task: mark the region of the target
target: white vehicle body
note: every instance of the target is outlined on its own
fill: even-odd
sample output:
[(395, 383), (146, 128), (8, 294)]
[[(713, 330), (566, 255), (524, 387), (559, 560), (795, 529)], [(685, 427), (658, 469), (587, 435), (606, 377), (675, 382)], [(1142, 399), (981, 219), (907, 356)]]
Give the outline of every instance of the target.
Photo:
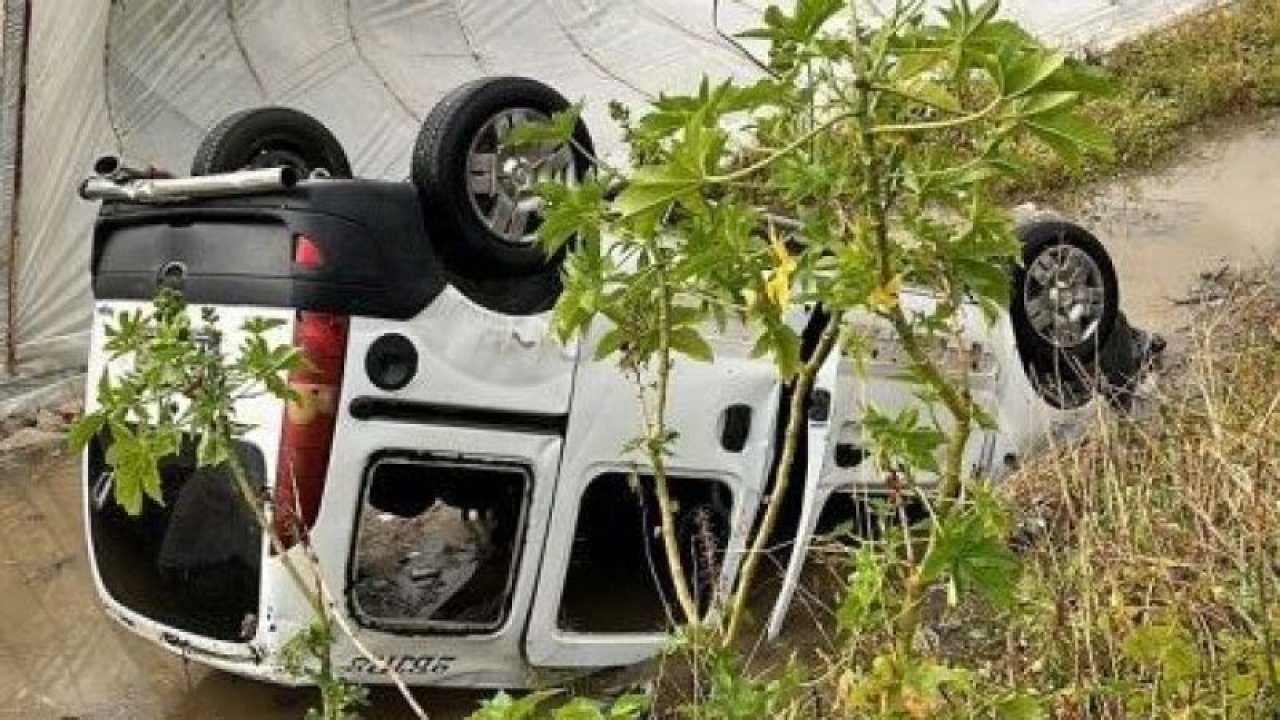
[[(623, 449), (643, 432), (635, 382), (610, 361), (591, 361), (602, 326), (567, 347), (550, 338), (548, 309), (560, 290), (559, 265), (534, 244), (528, 188), (545, 175), (573, 179), (588, 173), (590, 136), (580, 121), (572, 145), (518, 149), (504, 140), (511, 126), (567, 108), (557, 91), (526, 77), (475, 80), (454, 90), (426, 117), (413, 158), (413, 184), (351, 179), (343, 148), (320, 122), (291, 108), (264, 108), (236, 113), (211, 130), (197, 151), (191, 178), (157, 179), (108, 159), (80, 191), (104, 202), (93, 238), (95, 312), (88, 375), (120, 372), (105, 355), (105, 328), (112, 315), (146, 305), (160, 285), (179, 288), (194, 314), (211, 306), (220, 316), (223, 354), (234, 352), (247, 317), (282, 319), (268, 340), (297, 345), (313, 364), (288, 378), (306, 401), (289, 405), (265, 396), (236, 402), (236, 421), (253, 426), (236, 450), (276, 521), (296, 510), (310, 542), (286, 550), (304, 567), (308, 545), (337, 613), (368, 650), (414, 684), (528, 688), (567, 675), (638, 663), (660, 651), (669, 622), (647, 470)], [(98, 437), (85, 453), (86, 525), (97, 586), (110, 613), (130, 629), (183, 655), (232, 672), (284, 683), (298, 681), (280, 665), (281, 646), (315, 618), (220, 468), (199, 468), (185, 449), (161, 465), (163, 504), (150, 503), (133, 519), (109, 501), (108, 438)], [(1088, 383), (1072, 399), (1049, 402), (1028, 377), (1066, 357), (1100, 356), (1102, 373), (1131, 379), (1143, 339), (1118, 320), (1118, 287), (1102, 244), (1080, 229), (1061, 222), (1029, 225), (1009, 311), (988, 322), (975, 304), (960, 311), (962, 352), (940, 349), (943, 363), (966, 357), (971, 392), (999, 427), (972, 433), (964, 460), (974, 475), (997, 477), (1051, 438), (1079, 426), (1096, 404)], [(732, 326), (710, 335), (714, 362), (676, 361), (665, 421), (679, 435), (667, 468), (677, 506), (676, 528), (701, 599), (733, 583), (771, 485), (789, 393), (768, 358), (751, 358), (752, 329)], [(823, 508), (834, 494), (884, 492), (861, 422), (867, 406), (891, 414), (915, 401), (902, 350), (883, 321), (869, 315), (844, 318), (873, 348), (860, 370), (836, 352), (821, 369), (806, 404), (805, 446), (793, 468), (794, 548), (767, 632), (779, 634)], [(333, 650), (338, 673), (357, 682), (385, 682), (387, 674), (340, 632)], [(822, 312), (797, 306), (788, 321), (810, 344)], [(936, 300), (927, 292), (908, 290), (899, 299), (907, 312), (930, 312)], [(321, 168), (329, 178), (297, 183)]]
[[(338, 601), (333, 608), (358, 633), (361, 643), (413, 683), (478, 687), (535, 686), (561, 674), (636, 663), (658, 653), (665, 637), (659, 632), (576, 632), (558, 623), (581, 502), (588, 485), (603, 473), (629, 470), (634, 459), (622, 456), (622, 445), (642, 432), (633, 384), (610, 361), (591, 362), (592, 340), (564, 347), (549, 337), (546, 316), (513, 317), (487, 311), (449, 287), (416, 317), (400, 321), (352, 317), (324, 499), (310, 536), (321, 574)], [(389, 453), (407, 458), (502, 464), (526, 471), (524, 521), (504, 616), (493, 630), (472, 633), (435, 629), (378, 628), (353, 608), (351, 582), (358, 521), (371, 468)], [(783, 392), (770, 361), (748, 358), (749, 335), (731, 330), (713, 339), (717, 359), (713, 363), (677, 362), (672, 388), (669, 424), (680, 432), (670, 470), (674, 477), (715, 479), (730, 489), (733, 511), (722, 580), (727, 582), (736, 571), (767, 486), (775, 453), (776, 421)], [(809, 453), (801, 472), (805, 485), (793, 568), (770, 625), (777, 633), (820, 510), (831, 493), (881, 491), (882, 479), (870, 461), (841, 468), (836, 447), (863, 443), (859, 409), (870, 403), (886, 411), (915, 400), (900, 375), (903, 361), (897, 346), (881, 331), (880, 349), (861, 375), (837, 353), (820, 372), (816, 389), (830, 394), (830, 413), (808, 421)], [(1044, 402), (1026, 376), (1007, 315), (989, 325), (975, 307), (965, 309), (965, 340), (974, 349), (973, 392), (998, 420), (999, 430), (974, 432), (967, 457), (975, 473), (995, 476), (1058, 433), (1078, 425), (1093, 404), (1062, 411)], [(114, 596), (97, 557), (93, 563), (98, 590), (111, 615), (132, 631), (185, 656), (224, 670), (281, 684), (298, 681), (278, 664), (280, 646), (312, 620), (310, 609), (264, 541), (260, 543), (261, 578), (254, 633), (238, 641), (219, 640), (161, 622)], [(391, 332), (411, 340), (421, 361), (415, 379), (400, 391), (382, 391), (361, 371), (372, 341)], [(266, 397), (240, 402), (238, 418), (255, 426), (243, 439), (261, 450), (268, 484), (275, 478), (284, 404)], [(271, 339), (287, 343), (293, 330), (294, 313), (286, 308), (217, 306), (231, 348), (243, 319), (255, 316), (283, 319)], [(343, 676), (365, 684), (386, 681), (341, 633), (333, 652)], [(103, 347), (105, 319), (146, 303), (99, 300), (88, 373), (95, 378), (107, 368)], [(736, 452), (723, 448), (723, 408), (748, 406), (752, 418), (746, 443)], [(438, 410), (476, 407), (520, 420), (511, 427), (469, 419), (455, 423)], [(401, 408), (425, 408), (420, 415), (353, 413), (363, 401), (393, 401)], [(917, 310), (932, 304), (928, 294), (905, 294), (904, 305)], [(869, 317), (849, 320), (873, 334), (879, 325)], [(562, 418), (563, 433), (534, 421), (541, 418)], [(302, 566), (308, 564), (299, 546), (290, 551)], [(91, 492), (86, 531), (93, 537)], [(92, 382), (87, 403), (96, 407)]]

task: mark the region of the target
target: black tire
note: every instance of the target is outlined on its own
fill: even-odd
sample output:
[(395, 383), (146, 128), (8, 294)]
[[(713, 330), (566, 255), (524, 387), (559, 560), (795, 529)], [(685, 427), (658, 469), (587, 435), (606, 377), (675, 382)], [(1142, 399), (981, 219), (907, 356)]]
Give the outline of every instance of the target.
[(322, 169), (335, 178), (349, 178), (353, 175), (346, 155), (333, 133), (316, 119), (300, 111), (280, 106), (244, 110), (225, 118), (205, 135), (192, 161), (191, 175), (206, 175), (255, 168), (290, 167), (298, 171), (300, 177), (306, 178), (315, 170)]
[[(426, 117), (416, 141), (412, 161), (412, 177), (421, 198), (427, 231), (459, 289), (480, 303), (501, 312), (525, 314), (547, 309), (559, 293), (558, 269), (563, 255), (547, 257), (536, 244), (512, 244), (491, 230), (474, 205), (468, 185), (468, 159), (472, 143), (492, 117), (506, 110), (526, 109), (548, 116), (568, 108), (570, 104), (561, 94), (539, 81), (518, 77), (495, 77), (476, 80), (448, 92)], [(579, 122), (574, 134), (573, 165), (576, 178), (581, 178), (588, 169), (593, 146), (585, 124)]]
[[(1019, 351), (1024, 361), (1034, 366), (1039, 371), (1056, 371), (1066, 367), (1077, 376), (1082, 373), (1092, 375), (1090, 368), (1096, 367), (1099, 349), (1105, 345), (1116, 327), (1120, 301), (1117, 276), (1109, 255), (1097, 238), (1079, 226), (1065, 221), (1047, 220), (1020, 226), (1016, 232), (1022, 243), (1022, 263), (1013, 269), (1010, 308), (1010, 313)], [(1028, 315), (1024, 292), (1028, 282), (1034, 282), (1027, 270), (1040, 255), (1052, 248), (1064, 245), (1074, 247), (1084, 252), (1099, 271), (1103, 294), (1103, 304), (1096, 328), (1090, 337), (1080, 344), (1070, 347), (1054, 344), (1036, 332)]]

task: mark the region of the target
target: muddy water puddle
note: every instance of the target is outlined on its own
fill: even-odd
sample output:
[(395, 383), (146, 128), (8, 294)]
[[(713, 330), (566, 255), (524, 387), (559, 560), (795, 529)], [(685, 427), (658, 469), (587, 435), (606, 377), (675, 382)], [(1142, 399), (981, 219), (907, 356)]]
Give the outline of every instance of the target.
[[(237, 720), (300, 718), (313, 701), (312, 691), (277, 687), (228, 675), (184, 660), (124, 631), (106, 616), (97, 601), (86, 554), (80, 505), (78, 459), (64, 454), (48, 457), (19, 457), (0, 461), (0, 718), (73, 718), (99, 720), (230, 718)], [(420, 694), (433, 719), (463, 718), (485, 694), (477, 692), (435, 691)], [(412, 718), (391, 691), (377, 689), (366, 718)]]
[(1165, 172), (1106, 188), (1091, 201), (1082, 221), (1103, 240), (1113, 257), (1120, 280), (1122, 307), (1135, 324), (1170, 334), (1186, 323), (1186, 310), (1198, 304), (1187, 292), (1205, 273), (1212, 274), (1224, 267), (1243, 270), (1275, 263), (1280, 246), (1280, 116), (1274, 116), (1257, 126), (1237, 129), (1224, 138), (1189, 150), (1189, 157)]

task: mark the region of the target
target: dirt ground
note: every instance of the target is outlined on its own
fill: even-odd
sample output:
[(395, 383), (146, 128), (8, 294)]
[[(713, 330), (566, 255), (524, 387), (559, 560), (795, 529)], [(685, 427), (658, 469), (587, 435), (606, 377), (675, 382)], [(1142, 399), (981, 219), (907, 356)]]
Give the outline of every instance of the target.
[[(79, 463), (64, 454), (14, 453), (0, 463), (0, 718), (236, 718), (299, 718), (312, 698), (308, 692), (285, 690), (184, 664), (181, 660), (122, 631), (103, 614), (96, 601), (85, 556), (78, 490)], [(1108, 188), (1089, 203), (1082, 218), (1111, 249), (1120, 275), (1123, 305), (1136, 325), (1173, 335), (1177, 332), (1187, 309), (1205, 300), (1192, 291), (1203, 273), (1213, 275), (1226, 266), (1244, 268), (1270, 260), (1280, 248), (1280, 213), (1276, 212), (1280, 183), (1280, 124), (1273, 120), (1233, 131), (1228, 138), (1197, 148), (1192, 156), (1161, 174)], [(422, 694), (434, 718), (462, 718), (482, 694), (434, 691)], [(409, 717), (390, 693), (379, 691), (368, 718)]]

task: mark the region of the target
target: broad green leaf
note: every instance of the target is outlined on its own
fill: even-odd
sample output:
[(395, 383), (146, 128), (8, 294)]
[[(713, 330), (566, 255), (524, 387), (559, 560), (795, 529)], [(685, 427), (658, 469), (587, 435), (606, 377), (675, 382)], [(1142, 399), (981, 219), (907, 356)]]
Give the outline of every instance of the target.
[(906, 665), (903, 681), (903, 697), (902, 702), (910, 717), (935, 717), (945, 704), (944, 692), (947, 688), (964, 682), (969, 677), (965, 671), (936, 663), (907, 657), (902, 660)]
[(73, 451), (79, 451), (86, 447), (91, 440), (103, 429), (107, 421), (105, 414), (99, 413), (86, 414), (74, 422), (68, 430), (68, 444)]
[(1000, 0), (985, 0), (977, 10), (973, 11), (969, 24), (970, 31), (976, 31), (985, 26), (993, 19), (1000, 9)]
[(775, 46), (780, 46), (805, 43), (814, 37), (824, 24), (845, 6), (847, 0), (797, 0), (794, 6), (794, 15), (787, 16), (777, 5), (770, 5), (764, 14), (765, 27), (750, 30), (740, 33), (740, 37), (766, 39), (772, 41)]
[(954, 260), (957, 277), (976, 299), (989, 300), (1000, 305), (1007, 305), (1010, 297), (1010, 278), (1003, 264), (996, 259), (966, 258), (958, 258)]
[(1039, 139), (1047, 144), (1066, 162), (1073, 167), (1079, 168), (1084, 153), (1092, 153), (1107, 159), (1113, 156), (1113, 148), (1109, 135), (1091, 120), (1074, 113), (1054, 113), (1034, 116), (1023, 120), (1026, 127)]
[(836, 615), (838, 626), (843, 632), (855, 634), (879, 621), (886, 598), (884, 594), (890, 561), (883, 551), (868, 544), (858, 548), (853, 557), (853, 569), (844, 590), (844, 594)]
[(115, 502), (129, 515), (135, 517), (141, 514), (143, 501), (142, 485), (135, 479), (123, 477), (117, 469), (112, 474)]
[(216, 467), (227, 461), (230, 453), (230, 448), (224, 439), (217, 433), (211, 432), (202, 435), (197, 448), (197, 463), (202, 467)]
[(997, 50), (1005, 48), (1021, 48), (1039, 46), (1038, 42), (1023, 28), (1015, 22), (1008, 20), (992, 20), (973, 30), (969, 36), (969, 42), (976, 47)]
[(1195, 676), (1199, 672), (1202, 662), (1201, 653), (1192, 635), (1173, 618), (1160, 618), (1155, 621), (1135, 628), (1123, 643), (1122, 651), (1126, 657), (1135, 662), (1159, 670), (1168, 681), (1176, 683)]
[(1003, 90), (1006, 96), (1018, 97), (1033, 91), (1061, 68), (1066, 60), (1066, 55), (1058, 50), (1053, 52), (1026, 53), (1010, 66), (1004, 68), (1004, 83)]
[(573, 137), (579, 125), (583, 104), (579, 103), (555, 113), (546, 121), (534, 121), (513, 125), (503, 139), (508, 144), (514, 146), (523, 146), (543, 144), (554, 146), (569, 142)]
[(947, 54), (936, 48), (911, 48), (903, 50), (904, 54), (899, 57), (893, 76), (905, 82), (909, 82), (918, 77), (927, 74), (945, 60)]
[(533, 692), (517, 699), (503, 691), (499, 691), (496, 695), (482, 702), (480, 709), (468, 716), (468, 720), (532, 720), (541, 706), (550, 698), (560, 694), (559, 690), (552, 689)]
[(1046, 720), (1049, 716), (1041, 702), (1034, 695), (1019, 693), (1000, 701), (996, 708), (996, 720)]
[(918, 76), (903, 84), (901, 90), (903, 94), (929, 106), (953, 113), (958, 113), (962, 110), (959, 99), (940, 84), (924, 76)]
[(619, 327), (613, 327), (603, 335), (597, 344), (593, 355), (593, 359), (598, 361), (606, 358), (610, 355), (619, 350), (627, 337), (626, 333)]
[(142, 512), (144, 494), (151, 495), (154, 490), (158, 496), (159, 478), (156, 460), (150, 452), (144, 438), (131, 431), (124, 423), (111, 422), (112, 442), (105, 455), (106, 462), (113, 470), (114, 495), (117, 503), (130, 515), (136, 516)]
[(557, 708), (551, 714), (551, 720), (607, 720), (601, 708), (600, 703), (584, 697), (577, 697)]
[(552, 183), (543, 184), (534, 190), (547, 200), (547, 206), (537, 232), (539, 242), (548, 254), (555, 254), (576, 234), (597, 233), (605, 207), (603, 186), (595, 180), (586, 180), (574, 187), (568, 187)]
[(1104, 67), (1094, 65), (1072, 58), (1068, 58), (1061, 69), (1041, 85), (1040, 90), (1044, 92), (1064, 91), (1077, 92), (1093, 97), (1110, 97), (1116, 92), (1117, 86), (1113, 78)]
[(694, 360), (702, 362), (711, 362), (714, 358), (714, 354), (710, 345), (697, 329), (688, 326), (671, 329), (669, 341), (671, 349)]
[(610, 707), (607, 717), (611, 720), (638, 720), (651, 704), (647, 695), (636, 693), (630, 693), (617, 698)]
[(1059, 112), (1078, 104), (1082, 94), (1072, 91), (1055, 91), (1053, 92), (1042, 92), (1031, 94), (1014, 105), (1009, 114), (1013, 116), (1031, 116)]
[(286, 320), (279, 318), (267, 318), (256, 316), (247, 319), (243, 324), (243, 330), (247, 333), (257, 335), (261, 335), (286, 324)]
[(720, 112), (727, 114), (762, 108), (775, 105), (784, 100), (789, 89), (772, 78), (764, 78), (746, 86), (730, 85), (719, 107)]
[(937, 536), (934, 546), (922, 562), (921, 573), (925, 580), (932, 581), (948, 575), (961, 592), (976, 592), (998, 608), (1007, 608), (1013, 604), (1015, 584), (1019, 568), (1018, 561), (1000, 535), (978, 514), (967, 508), (943, 518), (944, 523), (936, 529)]
[(909, 406), (900, 410), (897, 415), (890, 417), (873, 406), (865, 406), (863, 413), (863, 426), (871, 439), (874, 452), (882, 468), (904, 466), (938, 472), (937, 452), (947, 438), (937, 428), (921, 424), (919, 408)]
[(663, 165), (637, 168), (630, 178), (627, 187), (613, 200), (613, 209), (624, 218), (632, 217), (644, 213), (664, 209), (682, 195), (696, 189), (700, 183), (701, 177), (691, 175), (672, 166)]
[(801, 362), (801, 342), (797, 333), (780, 320), (775, 318), (767, 318), (764, 322), (764, 327), (751, 351), (751, 357), (771, 357), (779, 371), (779, 377), (788, 382), (798, 372)]

